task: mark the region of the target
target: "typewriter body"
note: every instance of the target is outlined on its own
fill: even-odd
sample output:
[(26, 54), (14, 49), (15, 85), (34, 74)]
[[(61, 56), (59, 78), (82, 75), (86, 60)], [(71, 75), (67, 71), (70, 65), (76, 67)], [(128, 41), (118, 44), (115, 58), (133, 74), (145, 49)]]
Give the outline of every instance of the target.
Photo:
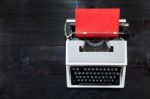
[[(76, 18), (74, 19), (67, 19), (65, 25), (64, 30), (65, 28), (66, 46), (66, 69), (67, 87), (70, 88), (124, 88), (127, 62), (127, 42), (123, 37), (124, 34), (125, 36), (126, 29), (129, 25), (126, 21), (125, 19), (119, 19), (119, 11), (121, 10), (115, 9), (76, 9)], [(96, 19), (94, 20), (90, 19), (90, 23), (88, 18), (92, 18), (92, 17)], [(90, 15), (92, 14), (93, 15), (89, 17), (89, 13)], [(100, 16), (102, 14), (105, 16)], [(113, 15), (114, 13), (115, 11), (115, 15)], [(113, 21), (112, 23), (109, 21)], [(104, 13), (107, 12), (109, 13)], [(113, 18), (114, 20), (111, 19)]]

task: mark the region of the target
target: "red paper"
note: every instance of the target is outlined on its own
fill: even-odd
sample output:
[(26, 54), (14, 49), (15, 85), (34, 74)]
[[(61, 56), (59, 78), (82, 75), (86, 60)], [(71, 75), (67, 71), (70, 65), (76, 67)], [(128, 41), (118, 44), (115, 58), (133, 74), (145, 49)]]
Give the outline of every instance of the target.
[(103, 38), (108, 37), (117, 37), (119, 36), (118, 31), (119, 33), (119, 23), (120, 13), (120, 9), (118, 8), (113, 8), (109, 9), (111, 8), (106, 9), (102, 8), (103, 9), (76, 9), (75, 12), (76, 28), (76, 34), (74, 34), (78, 37), (105, 37)]

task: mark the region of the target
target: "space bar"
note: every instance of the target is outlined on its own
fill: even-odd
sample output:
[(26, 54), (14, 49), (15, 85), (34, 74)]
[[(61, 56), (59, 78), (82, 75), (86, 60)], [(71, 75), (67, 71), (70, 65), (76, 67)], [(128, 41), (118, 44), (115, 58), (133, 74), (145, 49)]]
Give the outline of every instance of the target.
[(79, 85), (112, 85), (114, 84), (108, 83), (79, 83)]

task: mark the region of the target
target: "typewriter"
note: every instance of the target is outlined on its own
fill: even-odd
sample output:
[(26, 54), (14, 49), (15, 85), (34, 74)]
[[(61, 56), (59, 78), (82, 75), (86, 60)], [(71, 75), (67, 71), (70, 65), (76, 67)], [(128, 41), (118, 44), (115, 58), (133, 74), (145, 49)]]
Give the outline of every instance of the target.
[(67, 87), (70, 88), (124, 88), (127, 62), (127, 42), (124, 38), (124, 37), (127, 33), (127, 28), (129, 25), (126, 21), (125, 19), (120, 19), (120, 10), (119, 8), (99, 9), (81, 9), (79, 8), (75, 10), (75, 19), (68, 19), (66, 20), (64, 28), (66, 40), (66, 69)]

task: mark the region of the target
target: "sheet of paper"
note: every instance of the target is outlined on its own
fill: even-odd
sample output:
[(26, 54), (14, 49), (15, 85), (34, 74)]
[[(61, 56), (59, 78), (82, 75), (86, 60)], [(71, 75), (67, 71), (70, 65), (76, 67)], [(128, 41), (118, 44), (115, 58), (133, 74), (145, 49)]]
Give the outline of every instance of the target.
[(79, 37), (116, 37), (119, 35), (117, 34), (119, 31), (119, 23), (120, 13), (120, 9), (118, 8), (108, 8), (104, 9), (106, 8), (99, 9), (101, 8), (97, 9), (89, 9), (79, 8), (75, 10), (76, 29), (75, 32), (76, 30), (76, 36)]

